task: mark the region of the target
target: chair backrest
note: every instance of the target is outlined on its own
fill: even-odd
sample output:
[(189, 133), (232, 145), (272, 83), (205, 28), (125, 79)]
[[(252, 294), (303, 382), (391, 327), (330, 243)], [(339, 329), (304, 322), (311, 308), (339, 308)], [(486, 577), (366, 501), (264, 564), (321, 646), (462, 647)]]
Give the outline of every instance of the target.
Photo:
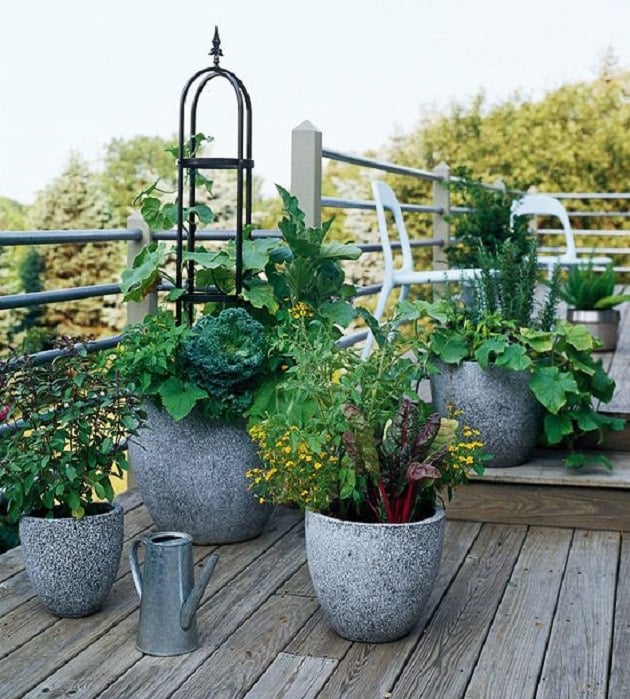
[(555, 216), (560, 220), (565, 236), (566, 253), (562, 256), (571, 260), (577, 259), (577, 253), (573, 233), (566, 210), (559, 200), (549, 195), (541, 194), (533, 194), (531, 195), (526, 195), (512, 203), (510, 219), (510, 227), (513, 228), (513, 222), (515, 217), (521, 215), (538, 215)]
[[(408, 235), (405, 225), (400, 205), (396, 196), (390, 187), (385, 182), (375, 180), (371, 183), (376, 209), (381, 243), (383, 250), (385, 269), (385, 275), (391, 275), (394, 270), (394, 263), (392, 249), (392, 242), (397, 242), (401, 245), (402, 259), (402, 265), (399, 271), (413, 271), (413, 262)], [(390, 238), (387, 220), (385, 212), (386, 209), (392, 212), (397, 233), (397, 239)]]

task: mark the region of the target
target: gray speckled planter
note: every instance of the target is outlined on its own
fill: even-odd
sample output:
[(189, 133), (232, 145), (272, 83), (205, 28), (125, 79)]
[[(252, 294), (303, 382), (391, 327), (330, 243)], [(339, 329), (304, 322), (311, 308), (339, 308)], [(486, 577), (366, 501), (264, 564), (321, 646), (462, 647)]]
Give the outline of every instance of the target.
[(148, 426), (129, 446), (131, 466), (145, 503), (159, 530), (189, 532), (195, 544), (222, 544), (247, 540), (260, 535), (270, 516), (272, 509), (269, 505), (260, 505), (248, 485), (245, 471), (261, 465), (254, 445), (244, 428), (217, 422), (211, 422), (194, 413), (179, 422), (173, 421), (167, 413), (147, 403)]
[(25, 516), (20, 519), (19, 532), (26, 571), (35, 590), (49, 611), (58, 617), (82, 617), (94, 613), (100, 608), (111, 589), (118, 570), (123, 542), (123, 510), (118, 504), (102, 514), (88, 515), (79, 520), (71, 518), (48, 519), (32, 516)]
[(433, 588), (439, 567), (445, 528), (445, 514), (443, 509), (438, 509), (432, 518), (409, 524), (370, 524), (343, 521), (308, 511), (305, 518), (307, 559), (312, 582), (323, 611), (334, 630), (341, 636), (350, 640), (373, 643), (394, 641), (406, 635), (416, 623)]
[(486, 443), (485, 450), (493, 455), (493, 459), (486, 463), (486, 467), (511, 467), (524, 463), (530, 458), (542, 430), (543, 410), (528, 387), (529, 373), (515, 371), (491, 365), (486, 369), (481, 368), (477, 362), (465, 361), (459, 366), (439, 363), (441, 373), (431, 376), (432, 397), (435, 408), (444, 416), (448, 415), (448, 403), (452, 404), (459, 410), (464, 410), (464, 421), (481, 432), (481, 439)]

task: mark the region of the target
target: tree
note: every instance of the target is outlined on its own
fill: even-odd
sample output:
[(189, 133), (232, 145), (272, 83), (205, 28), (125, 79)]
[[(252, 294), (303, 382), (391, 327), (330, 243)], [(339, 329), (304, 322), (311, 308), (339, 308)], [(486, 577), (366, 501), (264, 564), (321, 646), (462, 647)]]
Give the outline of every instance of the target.
[[(78, 154), (72, 154), (62, 173), (38, 194), (28, 216), (29, 228), (44, 230), (101, 229), (110, 225), (109, 209), (102, 187), (101, 178), (92, 172), (85, 161)], [(41, 253), (44, 260), (46, 289), (70, 288), (74, 287), (117, 282), (124, 264), (124, 245), (111, 243), (85, 243), (42, 246)], [(57, 334), (80, 335), (108, 335), (121, 329), (124, 322), (124, 314), (120, 302), (113, 297), (104, 297), (57, 304), (47, 306), (44, 316), (44, 324)]]

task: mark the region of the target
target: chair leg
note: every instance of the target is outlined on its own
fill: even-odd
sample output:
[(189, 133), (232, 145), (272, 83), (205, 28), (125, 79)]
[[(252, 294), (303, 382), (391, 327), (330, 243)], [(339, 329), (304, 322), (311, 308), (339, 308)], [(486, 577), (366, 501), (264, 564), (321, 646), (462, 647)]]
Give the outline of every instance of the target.
[(400, 288), (399, 299), (399, 303), (407, 299), (409, 295), (409, 285), (407, 284), (403, 284)]

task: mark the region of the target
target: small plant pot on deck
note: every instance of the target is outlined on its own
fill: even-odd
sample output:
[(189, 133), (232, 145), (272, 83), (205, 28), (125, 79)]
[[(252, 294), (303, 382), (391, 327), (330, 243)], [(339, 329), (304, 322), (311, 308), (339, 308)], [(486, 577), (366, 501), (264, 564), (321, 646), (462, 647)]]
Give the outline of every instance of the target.
[(395, 641), (409, 633), (419, 619), (434, 586), (439, 567), (445, 530), (445, 511), (439, 507), (433, 516), (418, 522), (402, 524), (360, 523), (340, 520), (307, 510), (305, 519), (307, 560), (312, 583), (325, 616), (337, 634), (349, 640), (372, 643)]
[(83, 617), (96, 612), (102, 605), (110, 591), (118, 572), (123, 542), (123, 509), (117, 504), (111, 505), (104, 503), (96, 506), (100, 511), (96, 514), (89, 514), (80, 519), (70, 517), (50, 518), (28, 515), (20, 518), (19, 531), (26, 572), (36, 592), (48, 610), (58, 617)]
[(616, 349), (619, 329), (620, 317), (619, 311), (614, 309), (592, 310), (567, 309), (567, 320), (572, 323), (586, 326), (592, 336), (599, 339), (603, 345), (593, 351), (612, 351)]

